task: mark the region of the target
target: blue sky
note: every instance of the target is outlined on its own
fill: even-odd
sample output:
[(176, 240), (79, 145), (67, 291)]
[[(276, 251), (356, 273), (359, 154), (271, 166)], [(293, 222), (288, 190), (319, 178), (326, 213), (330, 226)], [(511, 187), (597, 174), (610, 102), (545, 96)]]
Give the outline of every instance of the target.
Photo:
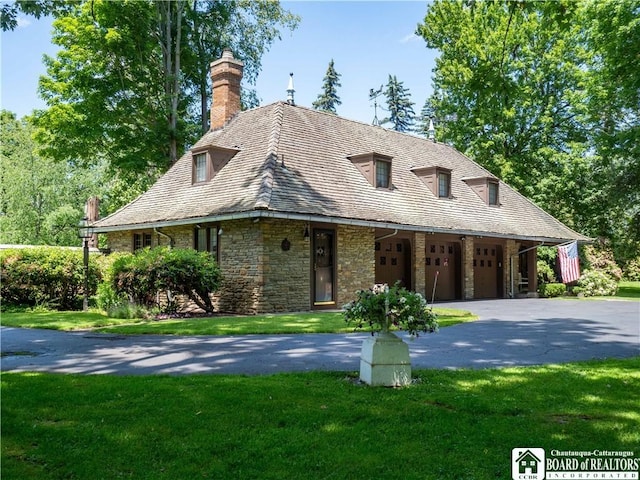
[[(417, 114), (432, 91), (431, 72), (435, 64), (436, 51), (428, 50), (423, 39), (414, 35), (417, 26), (425, 17), (427, 1), (295, 1), (282, 3), (284, 8), (302, 17), (299, 27), (294, 32), (282, 31), (282, 40), (275, 42), (262, 60), (262, 69), (255, 86), (262, 105), (285, 99), (290, 71), (294, 73), (295, 99), (298, 105), (310, 107), (321, 91), (322, 82), (330, 60), (334, 59), (336, 71), (341, 74), (341, 87), (337, 90), (343, 105), (337, 107), (338, 114), (344, 117), (369, 123), (373, 120), (374, 110), (369, 98), (369, 90), (387, 83), (389, 74), (395, 75), (409, 90)], [(37, 95), (37, 78), (45, 72), (42, 62), (43, 54), (54, 55), (57, 48), (50, 43), (51, 20), (37, 20), (26, 17), (15, 31), (1, 33), (1, 106), (21, 117), (36, 108), (44, 108), (45, 104)], [(378, 111), (378, 118), (384, 118), (384, 112)]]

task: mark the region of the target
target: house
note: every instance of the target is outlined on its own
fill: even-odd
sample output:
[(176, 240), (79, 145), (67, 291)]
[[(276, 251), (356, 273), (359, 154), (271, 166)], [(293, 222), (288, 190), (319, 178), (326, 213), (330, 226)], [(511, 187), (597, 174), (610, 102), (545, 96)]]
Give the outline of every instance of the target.
[(527, 450), (519, 456), (516, 460), (518, 467), (518, 474), (538, 474), (538, 466), (540, 463), (542, 461), (529, 450)]
[(225, 280), (215, 299), (219, 310), (248, 313), (336, 308), (353, 299), (355, 291), (379, 283), (400, 281), (404, 286), (438, 300), (500, 298), (517, 295), (522, 284), (536, 292), (536, 246), (586, 239), (554, 218), (474, 162), (448, 145), (294, 105), (291, 85), (290, 99), (240, 112), (240, 84), (243, 66), (228, 50), (210, 67), (213, 84), (212, 128), (145, 193), (116, 212), (94, 223), (96, 231), (107, 235), (109, 247), (115, 251), (132, 251), (146, 246), (169, 245), (206, 250), (217, 258)]

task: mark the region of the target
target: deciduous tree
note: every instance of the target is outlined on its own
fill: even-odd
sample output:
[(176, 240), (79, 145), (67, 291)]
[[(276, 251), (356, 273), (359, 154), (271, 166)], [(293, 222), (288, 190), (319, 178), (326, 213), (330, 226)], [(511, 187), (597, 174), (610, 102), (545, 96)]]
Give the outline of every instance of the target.
[(21, 244), (78, 245), (78, 222), (83, 216), (84, 201), (90, 196), (101, 193), (104, 176), (103, 165), (99, 164), (84, 168), (72, 163), (58, 162), (39, 156), (31, 136), (34, 130), (28, 117), (18, 121), (11, 112), (2, 111), (0, 138), (0, 181), (1, 185), (0, 224), (0, 243)]
[(71, 11), (55, 16), (53, 41), (61, 47), (56, 58), (46, 57), (47, 73), (40, 81), (40, 92), (50, 108), (38, 115), (38, 139), (47, 154), (60, 161), (81, 159), (89, 163), (102, 154), (117, 169), (152, 181), (179, 157), (206, 128), (208, 104), (204, 99), (210, 95), (208, 66), (226, 45), (238, 49), (233, 53), (245, 63), (246, 81), (253, 81), (259, 70), (261, 55), (278, 36), (280, 27), (294, 28), (298, 19), (282, 9), (277, 2), (239, 0), (226, 2), (197, 0), (143, 1), (114, 2), (95, 0), (72, 4)]
[(638, 238), (640, 190), (635, 187), (640, 177), (639, 157), (639, 82), (635, 66), (640, 58), (640, 10), (635, 0), (597, 2), (549, 1), (455, 1), (435, 0), (429, 7), (423, 23), (418, 26), (418, 32), (430, 47), (440, 51), (434, 74), (434, 93), (430, 100), (439, 119), (438, 138), (452, 144), (574, 228), (593, 236), (604, 235), (620, 239), (624, 235)]

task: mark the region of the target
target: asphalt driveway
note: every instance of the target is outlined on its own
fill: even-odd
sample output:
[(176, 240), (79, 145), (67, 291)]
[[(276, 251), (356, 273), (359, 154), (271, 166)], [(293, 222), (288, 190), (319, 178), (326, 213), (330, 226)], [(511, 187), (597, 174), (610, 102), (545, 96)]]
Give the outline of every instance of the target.
[[(320, 370), (358, 371), (361, 342), (367, 334), (249, 335), (235, 336), (176, 336), (138, 335), (130, 336), (79, 332), (73, 333), (0, 327), (1, 370), (97, 374), (263, 374), (285, 372)], [(484, 368), (571, 362), (581, 360), (640, 356), (640, 302), (622, 301), (591, 301), (536, 299), (518, 299), (444, 303), (436, 305), (470, 310), (481, 318), (477, 321), (442, 329), (439, 333), (408, 340), (413, 368)]]

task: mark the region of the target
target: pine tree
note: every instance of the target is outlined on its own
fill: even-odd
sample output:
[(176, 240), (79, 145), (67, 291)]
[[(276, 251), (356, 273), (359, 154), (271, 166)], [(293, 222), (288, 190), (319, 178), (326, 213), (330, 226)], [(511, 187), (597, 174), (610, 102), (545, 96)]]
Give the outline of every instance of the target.
[(425, 102), (422, 109), (420, 113), (416, 118), (415, 131), (416, 133), (425, 137), (429, 137), (429, 130), (430, 122), (434, 120), (435, 115), (435, 111), (432, 104), (431, 99), (428, 98)]
[(410, 99), (410, 94), (408, 89), (403, 86), (403, 83), (398, 81), (395, 75), (389, 75), (389, 79), (384, 92), (387, 99), (387, 104), (389, 113), (389, 117), (384, 119), (381, 124), (392, 123), (394, 130), (402, 132), (410, 131), (414, 121), (415, 113), (413, 109), (414, 104)]
[(337, 93), (336, 89), (341, 86), (339, 80), (341, 75), (337, 73), (334, 67), (334, 60), (331, 59), (325, 76), (323, 80), (323, 91), (312, 104), (314, 109), (336, 114), (336, 106), (342, 103)]

